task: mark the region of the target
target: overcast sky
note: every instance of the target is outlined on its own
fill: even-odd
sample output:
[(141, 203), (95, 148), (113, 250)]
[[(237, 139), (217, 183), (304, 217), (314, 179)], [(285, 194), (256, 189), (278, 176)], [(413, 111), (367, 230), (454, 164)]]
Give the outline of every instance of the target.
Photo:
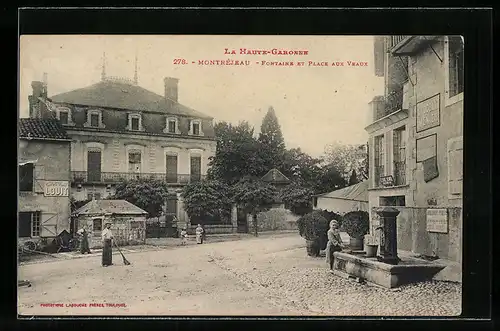
[[(168, 76), (179, 78), (179, 102), (214, 117), (216, 121), (236, 122), (247, 119), (259, 131), (261, 120), (270, 105), (274, 107), (288, 148), (299, 147), (314, 156), (320, 156), (326, 144), (336, 141), (347, 143), (365, 143), (368, 137), (364, 130), (368, 113), (368, 102), (376, 95), (383, 94), (383, 80), (374, 75), (373, 58), (373, 37), (368, 36), (124, 36), (22, 36), (20, 46), (20, 117), (28, 117), (28, 98), (33, 80), (41, 80), (44, 72), (48, 74), (48, 92), (50, 96), (100, 82), (103, 52), (106, 52), (106, 71), (108, 75), (134, 78), (134, 59), (137, 51), (138, 59), (139, 85), (160, 95), (164, 94), (163, 78)], [(251, 49), (294, 49), (308, 50), (310, 54), (301, 56), (257, 55), (224, 55), (224, 48), (235, 49), (244, 48)], [(200, 66), (190, 61), (219, 59), (252, 60), (251, 66)], [(272, 61), (306, 61), (305, 67), (267, 67), (254, 63), (261, 60)], [(344, 61), (345, 67), (308, 67), (308, 61), (323, 62)], [(368, 66), (358, 67), (347, 66), (347, 61), (359, 61), (368, 62)], [(188, 59), (189, 65), (176, 65), (172, 62), (177, 58)]]

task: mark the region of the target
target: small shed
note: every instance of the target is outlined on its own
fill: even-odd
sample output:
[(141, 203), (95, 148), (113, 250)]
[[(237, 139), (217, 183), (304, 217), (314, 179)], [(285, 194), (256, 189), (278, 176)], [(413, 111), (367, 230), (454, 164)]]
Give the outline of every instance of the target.
[(368, 179), (359, 183), (327, 193), (317, 195), (313, 197), (314, 201), (313, 202), (314, 209), (321, 209), (337, 213), (342, 215), (348, 212), (361, 210), (368, 212)]
[(77, 210), (73, 215), (76, 217), (78, 230), (87, 225), (87, 230), (93, 234), (89, 239), (89, 243), (90, 247), (99, 247), (102, 245), (101, 240), (101, 233), (106, 223), (110, 223), (115, 240), (118, 245), (125, 245), (144, 244), (146, 240), (146, 220), (148, 213), (135, 205), (125, 200), (92, 200)]

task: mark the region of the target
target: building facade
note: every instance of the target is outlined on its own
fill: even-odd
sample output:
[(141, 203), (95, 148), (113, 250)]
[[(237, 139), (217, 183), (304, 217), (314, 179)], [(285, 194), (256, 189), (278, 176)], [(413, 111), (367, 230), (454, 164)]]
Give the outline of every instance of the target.
[(177, 220), (184, 224), (189, 221), (183, 208), (180, 193), (181, 188), (189, 182), (201, 180), (205, 177), (210, 157), (215, 155), (216, 144), (212, 117), (178, 103), (178, 79), (168, 77), (164, 79), (165, 94), (161, 96), (137, 85), (137, 75), (133, 81), (123, 78), (107, 77), (103, 68), (101, 81), (90, 86), (53, 96), (48, 98), (46, 82), (32, 82), (33, 94), (29, 96), (30, 106), (30, 117), (39, 118), (56, 118), (63, 125), (71, 139), (71, 194), (76, 201), (104, 198), (114, 193), (115, 185), (126, 179), (145, 178), (154, 178), (166, 181), (171, 189), (171, 196), (166, 203), (166, 214), (170, 217), (176, 216)]
[(51, 244), (46, 239), (53, 239), (65, 230), (69, 232), (70, 222), (70, 182), (71, 178), (70, 157), (71, 140), (60, 123), (54, 119), (38, 119), (24, 118), (19, 120), (18, 126), (19, 136), (19, 170), (18, 237), (20, 241), (30, 240), (36, 243)]
[(417, 253), (461, 262), (462, 238), (462, 179), (463, 157), (463, 69), (464, 44), (461, 36), (375, 36), (375, 74), (384, 77), (385, 95), (374, 98), (369, 105), (370, 117), (366, 130), (369, 134), (369, 202), (372, 233), (378, 225), (377, 217), (372, 208), (382, 206), (393, 206), (401, 210), (398, 219), (398, 248)]

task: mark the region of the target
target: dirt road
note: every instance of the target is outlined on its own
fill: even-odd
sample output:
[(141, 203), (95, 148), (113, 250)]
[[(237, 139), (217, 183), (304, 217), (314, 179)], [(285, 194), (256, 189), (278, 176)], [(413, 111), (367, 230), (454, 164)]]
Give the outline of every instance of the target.
[(100, 267), (101, 255), (97, 255), (83, 258), (26, 265), (19, 267), (19, 279), (29, 279), (33, 287), (20, 287), (18, 295), (19, 314), (26, 315), (359, 315), (460, 315), (461, 297), (460, 285), (436, 282), (408, 286), (395, 291), (386, 290), (353, 283), (328, 273), (324, 259), (311, 258), (306, 255), (304, 240), (295, 234), (289, 234), (218, 243), (210, 243), (162, 250), (127, 253), (127, 258), (133, 265), (124, 266), (120, 255), (114, 254), (113, 261), (115, 265), (106, 268)]

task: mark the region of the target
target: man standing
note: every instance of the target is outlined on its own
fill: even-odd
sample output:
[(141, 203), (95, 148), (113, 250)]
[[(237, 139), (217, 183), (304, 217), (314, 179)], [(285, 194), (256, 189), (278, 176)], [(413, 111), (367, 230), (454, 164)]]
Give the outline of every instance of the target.
[(101, 236), (102, 236), (103, 245), (102, 262), (102, 266), (106, 267), (112, 265), (112, 243), (113, 237), (112, 233), (110, 229), (111, 225), (110, 223), (107, 223), (105, 228), (102, 232)]

